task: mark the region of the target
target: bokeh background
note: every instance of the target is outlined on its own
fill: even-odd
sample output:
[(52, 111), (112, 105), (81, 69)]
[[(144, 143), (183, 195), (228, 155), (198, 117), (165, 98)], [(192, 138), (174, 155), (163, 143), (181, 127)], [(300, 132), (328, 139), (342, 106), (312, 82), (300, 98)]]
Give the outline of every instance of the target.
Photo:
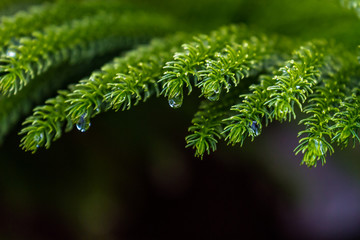
[[(152, 99), (133, 108), (129, 111), (104, 113), (93, 120), (91, 127), (85, 134), (74, 130), (55, 142), (49, 150), (42, 150), (34, 155), (24, 152), (18, 147), (20, 138), (17, 133), (21, 125), (16, 126), (0, 148), (0, 239), (188, 239), (358, 239), (360, 235), (360, 148), (337, 149), (325, 165), (310, 169), (300, 165), (301, 156), (294, 156), (293, 150), (298, 144), (297, 133), (302, 127), (295, 121), (291, 123), (273, 123), (253, 142), (248, 142), (241, 148), (220, 143), (216, 152), (202, 160), (193, 157), (194, 150), (185, 148), (185, 137), (193, 115), (196, 111), (200, 99), (189, 95), (181, 109), (171, 109), (164, 98)], [(293, 1), (281, 0), (203, 1), (183, 1), (137, 0), (132, 2), (150, 11), (164, 12), (192, 25), (192, 31), (208, 31), (224, 24), (241, 22), (268, 33), (275, 33), (301, 39), (323, 38), (332, 39), (351, 49), (355, 50), (360, 38), (360, 22), (355, 13), (340, 7), (338, 0), (315, 0)]]

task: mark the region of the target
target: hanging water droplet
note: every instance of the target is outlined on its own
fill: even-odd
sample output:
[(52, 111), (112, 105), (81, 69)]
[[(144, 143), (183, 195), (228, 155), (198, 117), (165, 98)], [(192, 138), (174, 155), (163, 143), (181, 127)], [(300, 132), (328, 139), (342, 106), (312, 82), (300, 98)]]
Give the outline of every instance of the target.
[(257, 121), (252, 121), (252, 123), (250, 127), (253, 132), (254, 135), (257, 136), (259, 135), (259, 124), (258, 126)]
[(86, 118), (87, 114), (83, 114), (80, 118), (76, 125), (77, 129), (81, 132), (84, 132), (88, 130), (91, 125), (90, 121)]
[(213, 91), (213, 94), (212, 94), (206, 98), (209, 98), (207, 99), (211, 101), (215, 101), (219, 100), (220, 96), (220, 89), (217, 89)]
[(41, 142), (42, 142), (44, 138), (44, 134), (42, 133), (39, 134), (34, 136), (34, 140), (36, 144), (36, 147), (39, 148), (41, 144)]
[(16, 57), (16, 51), (10, 49), (9, 48), (6, 52), (7, 57), (13, 58)]
[(300, 86), (298, 85), (297, 84), (296, 89), (300, 89)]
[(168, 100), (170, 107), (174, 108), (178, 108), (182, 106), (183, 98), (181, 94), (176, 95), (174, 98), (171, 98)]
[(323, 144), (324, 143), (320, 140), (315, 139), (314, 142), (314, 146), (316, 150), (316, 154), (319, 156), (324, 155), (326, 153), (327, 149), (327, 147)]

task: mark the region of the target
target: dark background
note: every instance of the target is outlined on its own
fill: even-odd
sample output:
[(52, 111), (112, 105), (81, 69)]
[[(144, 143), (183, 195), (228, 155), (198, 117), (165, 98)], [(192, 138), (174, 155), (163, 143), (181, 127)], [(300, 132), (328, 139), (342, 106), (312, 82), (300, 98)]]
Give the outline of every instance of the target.
[(193, 149), (184, 149), (187, 127), (190, 123), (196, 99), (190, 98), (184, 102), (184, 111), (171, 109), (162, 97), (142, 104), (129, 111), (114, 113), (109, 112), (93, 120), (91, 128), (85, 134), (75, 130), (65, 135), (48, 150), (42, 150), (34, 155), (23, 152), (17, 147), (19, 137), (13, 131), (1, 149), (0, 176), (0, 239), (180, 239), (189, 238), (210, 239), (275, 238), (308, 239), (356, 239), (360, 234), (360, 196), (358, 166), (359, 149), (338, 151), (330, 158), (325, 166), (310, 169), (299, 165), (301, 156), (295, 157), (292, 152), (297, 143), (296, 135), (299, 128), (296, 124), (273, 124), (253, 142), (248, 142), (242, 149), (238, 146), (232, 147), (220, 143), (218, 151), (202, 160), (193, 157)]

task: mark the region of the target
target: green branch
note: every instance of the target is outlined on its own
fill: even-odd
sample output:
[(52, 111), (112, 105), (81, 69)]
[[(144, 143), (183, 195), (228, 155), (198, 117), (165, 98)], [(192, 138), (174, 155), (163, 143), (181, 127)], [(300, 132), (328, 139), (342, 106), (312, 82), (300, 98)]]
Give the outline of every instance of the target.
[(129, 45), (129, 39), (140, 39), (148, 36), (150, 29), (158, 29), (161, 31), (168, 26), (161, 23), (167, 18), (159, 18), (141, 13), (124, 13), (120, 15), (108, 13), (99, 13), (97, 15), (79, 20), (75, 20), (68, 24), (56, 27), (52, 26), (45, 29), (44, 32), (34, 32), (32, 35), (34, 39), (30, 38), (21, 38), (18, 46), (13, 45), (7, 50), (12, 52), (0, 60), (0, 72), (2, 75), (0, 81), (0, 91), (7, 95), (12, 95), (18, 92), (37, 76), (45, 72), (52, 66), (56, 66), (67, 61), (73, 64), (77, 63), (86, 59), (90, 59), (97, 55)]
[(21, 140), (20, 146), (24, 149), (28, 151), (32, 151), (34, 153), (41, 147), (45, 146), (46, 148), (50, 147), (52, 141), (54, 141), (61, 137), (64, 125), (63, 123), (67, 121), (66, 127), (66, 131), (70, 131), (73, 126), (72, 121), (66, 117), (64, 104), (68, 91), (59, 91), (59, 95), (55, 98), (50, 99), (45, 102), (46, 105), (36, 107), (32, 116), (28, 117), (24, 122), (25, 127), (21, 130), (19, 134), (25, 135)]
[(199, 71), (205, 70), (206, 62), (217, 57), (219, 52), (228, 45), (232, 45), (249, 36), (250, 31), (242, 26), (235, 26), (233, 25), (228, 27), (223, 27), (216, 31), (214, 31), (208, 35), (201, 35), (194, 37), (194, 41), (183, 45), (183, 51), (175, 53), (172, 61), (167, 62), (164, 68), (165, 72), (161, 79), (163, 90), (162, 92), (164, 96), (168, 98), (171, 106), (176, 107), (180, 107), (182, 103), (184, 86), (188, 87), (188, 93), (190, 94), (192, 90), (192, 84), (196, 84), (201, 76)]
[[(77, 84), (72, 86), (69, 91), (61, 92), (59, 96), (54, 99), (50, 99), (44, 107), (47, 111), (43, 121), (39, 123), (36, 110), (32, 116), (26, 120), (24, 129), (20, 132), (24, 136), (22, 140), (22, 145), (25, 150), (36, 151), (38, 147), (48, 146), (60, 136), (61, 127), (51, 131), (58, 134), (46, 135), (47, 142), (39, 143), (33, 142), (34, 135), (38, 136), (42, 134), (44, 129), (49, 129), (49, 126), (64, 126), (66, 121), (77, 123), (77, 128), (81, 131), (85, 131), (89, 126), (90, 117), (91, 118), (102, 112), (112, 108), (116, 110), (130, 108), (132, 99), (135, 98), (135, 101), (144, 100), (149, 97), (150, 90), (143, 87), (152, 84), (156, 84), (163, 71), (162, 66), (180, 46), (184, 39), (189, 39), (185, 34), (178, 34), (174, 36), (164, 39), (155, 39), (147, 46), (141, 46), (134, 50), (129, 52), (122, 57), (118, 57), (111, 62), (103, 66), (100, 71), (95, 72), (88, 78), (81, 81)], [(119, 74), (127, 76), (136, 76), (138, 73), (140, 78), (130, 78), (129, 85), (123, 84), (118, 80)], [(144, 66), (151, 66), (146, 73), (144, 70)], [(61, 118), (58, 113), (65, 115)], [(125, 99), (120, 97), (125, 95)], [(145, 97), (141, 96), (145, 93)]]
[(193, 134), (188, 135), (185, 139), (187, 143), (186, 147), (193, 147), (196, 151), (195, 156), (202, 158), (205, 152), (209, 155), (211, 151), (216, 151), (218, 141), (224, 137), (223, 130), (224, 130), (225, 122), (222, 120), (230, 115), (230, 107), (235, 104), (238, 100), (239, 91), (244, 90), (241, 88), (239, 88), (227, 94), (221, 99), (219, 101), (215, 101), (203, 100), (200, 105), (199, 109), (194, 116), (192, 120), (192, 125), (187, 130)]

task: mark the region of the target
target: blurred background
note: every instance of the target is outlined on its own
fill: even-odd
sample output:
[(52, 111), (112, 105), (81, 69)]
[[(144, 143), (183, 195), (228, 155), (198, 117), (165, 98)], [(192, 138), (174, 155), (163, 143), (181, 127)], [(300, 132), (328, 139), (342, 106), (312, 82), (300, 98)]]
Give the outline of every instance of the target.
[[(273, 123), (253, 142), (248, 142), (241, 148), (228, 146), (224, 143), (219, 144), (217, 151), (201, 160), (193, 157), (195, 151), (185, 148), (185, 137), (192, 118), (197, 109), (199, 98), (191, 96), (185, 99), (183, 107), (179, 109), (171, 109), (164, 98), (152, 99), (135, 107), (130, 111), (105, 113), (94, 119), (91, 127), (85, 134), (74, 130), (55, 142), (49, 150), (42, 150), (34, 155), (24, 152), (18, 147), (20, 138), (17, 133), (21, 126), (17, 125), (0, 148), (0, 239), (185, 239), (352, 239), (358, 239), (360, 235), (360, 148), (337, 149), (326, 165), (310, 169), (300, 165), (301, 156), (294, 156), (293, 149), (298, 145), (297, 132), (303, 128), (296, 123)], [(281, 34), (300, 39), (331, 38), (351, 49), (356, 49), (360, 33), (360, 21), (353, 12), (341, 8), (338, 0), (314, 0), (294, 1), (280, 0), (230, 1), (184, 1), (137, 0), (133, 3), (147, 9), (171, 14), (182, 21), (192, 23), (193, 31), (208, 31), (224, 24), (242, 22), (267, 32)]]

